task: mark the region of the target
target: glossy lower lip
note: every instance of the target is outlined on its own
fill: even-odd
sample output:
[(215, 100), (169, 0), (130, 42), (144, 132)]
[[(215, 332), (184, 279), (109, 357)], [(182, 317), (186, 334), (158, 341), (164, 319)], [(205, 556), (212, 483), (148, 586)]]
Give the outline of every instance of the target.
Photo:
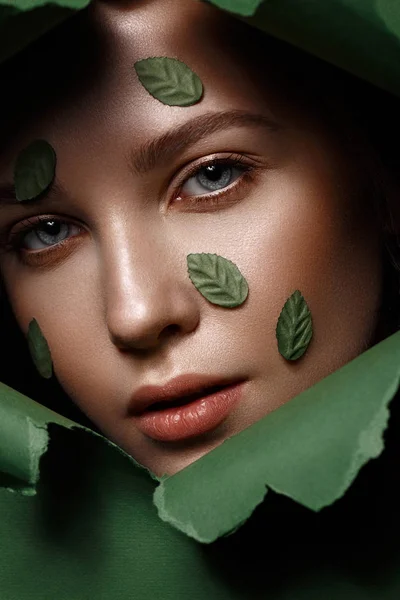
[(135, 417), (139, 429), (147, 436), (157, 441), (170, 442), (187, 439), (201, 435), (213, 430), (224, 421), (242, 397), (244, 381), (227, 387), (215, 393), (198, 399), (183, 406), (167, 408), (157, 411), (147, 411)]

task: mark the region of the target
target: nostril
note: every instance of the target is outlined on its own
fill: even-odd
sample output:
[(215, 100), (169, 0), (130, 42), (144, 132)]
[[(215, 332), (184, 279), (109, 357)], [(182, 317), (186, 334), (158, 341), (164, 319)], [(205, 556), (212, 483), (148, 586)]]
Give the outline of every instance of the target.
[(170, 324), (163, 329), (159, 337), (160, 338), (169, 338), (174, 337), (179, 333), (181, 329), (179, 325), (175, 324)]
[(173, 343), (186, 334), (190, 334), (197, 328), (200, 316), (198, 304), (192, 302), (191, 298), (179, 293), (180, 288), (174, 288), (172, 292), (160, 288), (161, 282), (156, 289), (144, 290), (132, 297), (121, 288), (115, 294), (115, 287), (111, 286), (106, 315), (106, 323), (109, 335), (115, 346), (122, 350), (137, 351), (155, 350), (159, 346), (163, 346), (171, 341)]
[(137, 332), (128, 330), (122, 333), (121, 329), (117, 331), (114, 329), (110, 336), (113, 343), (116, 346), (121, 350), (128, 350), (131, 352), (135, 350), (144, 351), (151, 351), (164, 342), (178, 336), (182, 329), (178, 324), (171, 324), (159, 329), (159, 332), (155, 327), (154, 331), (145, 331)]

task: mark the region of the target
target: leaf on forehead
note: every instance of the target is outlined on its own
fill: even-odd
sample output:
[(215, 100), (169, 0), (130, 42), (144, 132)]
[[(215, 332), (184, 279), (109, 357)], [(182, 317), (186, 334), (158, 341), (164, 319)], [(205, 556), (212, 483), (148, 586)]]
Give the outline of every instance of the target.
[(52, 146), (46, 140), (37, 140), (33, 142), (19, 154), (15, 165), (14, 176), (14, 181), (16, 197), (18, 201), (25, 201), (34, 199), (49, 188), (53, 181), (55, 176), (56, 162), (56, 154)]
[(32, 359), (38, 371), (43, 378), (50, 379), (52, 376), (52, 360), (50, 350), (46, 339), (44, 336), (36, 319), (32, 319), (29, 325), (28, 334), (28, 344)]
[(203, 92), (203, 86), (199, 77), (184, 63), (174, 58), (162, 57), (152, 57), (135, 62), (134, 66), (139, 79), (146, 90), (155, 98), (165, 104), (172, 106), (189, 106), (195, 104), (201, 99)]
[(279, 317), (276, 330), (276, 335), (278, 342), (278, 348), (281, 355), (288, 360), (294, 361), (300, 358), (306, 351), (311, 341), (313, 333), (311, 313), (307, 304), (300, 291), (296, 290), (286, 302)]
[(243, 304), (248, 295), (248, 286), (247, 282), (235, 264), (229, 260), (215, 254), (200, 253), (202, 254), (188, 254), (187, 261), (189, 276), (196, 289), (208, 300), (212, 303), (227, 308), (233, 308)]

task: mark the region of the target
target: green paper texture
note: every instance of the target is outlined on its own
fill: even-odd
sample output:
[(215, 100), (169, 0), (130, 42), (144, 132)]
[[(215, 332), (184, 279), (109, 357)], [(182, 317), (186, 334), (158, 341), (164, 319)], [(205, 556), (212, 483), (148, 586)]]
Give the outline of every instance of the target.
[[(5, 487), (11, 492), (17, 492), (29, 496), (36, 494), (36, 485), (39, 480), (40, 470), (39, 466), (41, 457), (47, 451), (49, 439), (48, 428), (49, 423), (58, 425), (68, 429), (77, 428), (95, 436), (99, 436), (95, 432), (64, 417), (19, 393), (0, 382), (0, 487)], [(105, 438), (101, 438), (110, 446), (116, 448), (115, 444)], [(123, 450), (118, 448), (119, 452), (129, 457)], [(130, 456), (129, 458), (132, 463), (137, 464)]]
[(242, 16), (253, 16), (262, 1), (263, 0), (209, 0), (209, 2), (222, 9), (225, 9)]
[[(113, 442), (0, 383), (0, 600), (176, 600), (184, 597), (194, 600), (398, 600), (400, 596), (400, 513), (399, 427), (400, 331), (364, 354), (174, 476), (157, 479)], [(227, 10), (268, 33), (312, 53), (400, 96), (400, 2), (389, 0), (209, 0), (213, 4)], [(0, 0), (0, 63), (88, 4), (88, 0), (41, 1), (33, 0)]]
[[(209, 0), (210, 3), (235, 14), (264, 31), (311, 53), (395, 94), (400, 95), (400, 79), (397, 74), (400, 61), (400, 3), (395, 0), (310, 0), (223, 0)], [(65, 0), (50, 2), (39, 0), (0, 0), (0, 62), (8, 58), (79, 9), (86, 7), (89, 0)]]
[[(400, 96), (400, 80), (398, 66), (400, 62), (400, 2), (392, 0), (266, 0), (260, 3), (255, 15), (249, 17), (248, 22), (277, 38), (288, 42), (392, 93)], [(226, 2), (226, 9), (237, 10), (236, 1)]]
[[(0, 558), (1, 600), (85, 600), (93, 595), (102, 599), (166, 600), (181, 597), (216, 600), (274, 597), (283, 600), (355, 600), (369, 600), (369, 581), (364, 576), (354, 580), (346, 569), (332, 560), (330, 538), (337, 529), (331, 523), (337, 519), (341, 543), (347, 539), (345, 532), (376, 493), (383, 503), (381, 520), (385, 538), (385, 552), (368, 549), (368, 556), (377, 555), (376, 564), (367, 566), (379, 580), (379, 600), (393, 600), (400, 591), (400, 551), (388, 534), (388, 527), (397, 542), (400, 523), (393, 518), (391, 507), (398, 513), (394, 490), (384, 493), (387, 482), (371, 488), (370, 479), (356, 498), (358, 509), (347, 515), (349, 523), (343, 525), (343, 503), (330, 506), (329, 519), (321, 520), (316, 512), (340, 499), (353, 482), (362, 466), (383, 451), (382, 437), (389, 417), (388, 407), (400, 384), (400, 332), (355, 360), (176, 475), (162, 479), (159, 484), (123, 450), (105, 438), (57, 414), (5, 386), (0, 386), (0, 472), (1, 540), (7, 540)], [(252, 576), (253, 563), (244, 567), (244, 558), (261, 544), (265, 544), (264, 558), (272, 569), (267, 581), (260, 564)], [(194, 540), (207, 542), (236, 531), (217, 545), (203, 546)], [(278, 555), (288, 571), (284, 577), (275, 576), (282, 564), (273, 566)], [(306, 538), (297, 539), (296, 529), (305, 523)], [(351, 548), (357, 536), (352, 532), (351, 541), (345, 541), (345, 548)], [(292, 541), (281, 530), (288, 524)], [(262, 515), (251, 514), (263, 503)], [(365, 561), (362, 544), (359, 549), (361, 561)], [(389, 524), (384, 519), (386, 512), (392, 514)], [(300, 550), (302, 569), (298, 573)], [(273, 532), (278, 519), (279, 533)], [(323, 541), (316, 539), (322, 529)], [(393, 485), (400, 483), (392, 474)]]
[(400, 378), (400, 332), (382, 344), (373, 348), (252, 426), (224, 443), (218, 448), (176, 475), (163, 481), (154, 496), (160, 517), (201, 542), (210, 542), (236, 529), (264, 499), (268, 488), (285, 495), (314, 511), (318, 511), (334, 502), (346, 492), (362, 466), (370, 459), (379, 456), (383, 449), (382, 435), (387, 425), (389, 416), (388, 405), (398, 390)]
[(396, 95), (400, 95), (400, 81), (398, 67), (400, 60), (400, 2), (396, 0), (235, 0), (208, 0), (213, 4), (240, 16), (246, 21), (267, 33), (302, 49)]
[(89, 4), (91, 0), (0, 0), (0, 63), (27, 47), (31, 43), (73, 14), (76, 10), (84, 8)]

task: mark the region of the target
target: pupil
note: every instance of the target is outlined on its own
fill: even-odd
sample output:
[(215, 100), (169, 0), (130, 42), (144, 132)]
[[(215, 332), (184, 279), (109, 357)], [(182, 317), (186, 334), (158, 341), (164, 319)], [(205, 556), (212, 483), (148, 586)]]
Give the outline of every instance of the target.
[(55, 221), (48, 221), (42, 224), (42, 230), (43, 232), (48, 234), (49, 235), (58, 235), (60, 232), (60, 223)]
[(221, 177), (224, 171), (224, 167), (220, 165), (209, 165), (205, 167), (205, 171), (207, 178), (215, 182), (222, 178)]

